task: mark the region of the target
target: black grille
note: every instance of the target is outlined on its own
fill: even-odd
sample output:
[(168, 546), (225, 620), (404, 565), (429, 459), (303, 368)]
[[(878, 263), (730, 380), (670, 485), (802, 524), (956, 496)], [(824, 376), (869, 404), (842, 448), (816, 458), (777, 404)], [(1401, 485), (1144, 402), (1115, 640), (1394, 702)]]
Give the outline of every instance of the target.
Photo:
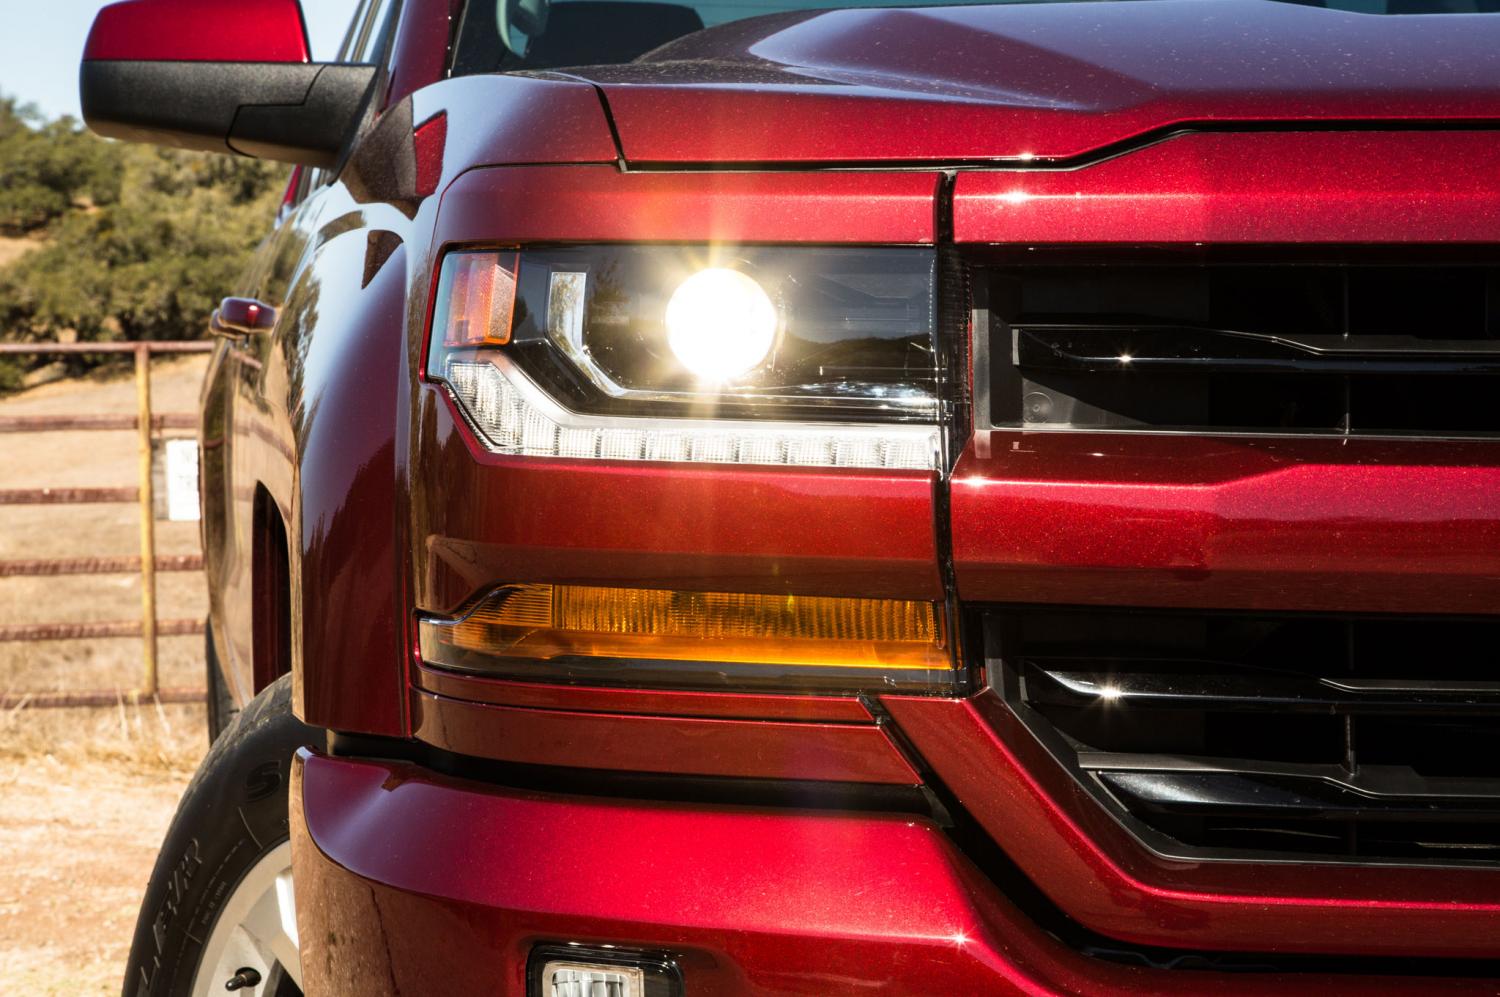
[(1342, 263), (1185, 265), (1121, 261), (1107, 266), (1054, 264), (995, 268), (988, 283), (990, 413), (995, 427), (1092, 430), (1201, 430), (1225, 432), (1451, 436), (1495, 434), (1500, 425), (1500, 267), (1482, 264), (1407, 265)]
[(1090, 792), (1156, 849), (1170, 853), (1285, 853), (1309, 857), (1466, 863), (1500, 861), (1500, 620), (1473, 621), (1021, 609), (987, 616), (987, 651), (995, 682), (1025, 724)]

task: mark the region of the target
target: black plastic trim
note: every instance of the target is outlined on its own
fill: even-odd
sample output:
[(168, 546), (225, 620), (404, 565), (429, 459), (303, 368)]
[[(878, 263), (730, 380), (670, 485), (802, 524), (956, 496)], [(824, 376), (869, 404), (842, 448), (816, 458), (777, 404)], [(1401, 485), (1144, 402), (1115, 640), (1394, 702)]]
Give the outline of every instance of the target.
[[(1295, 668), (1262, 670), (1239, 661), (1224, 666), (1265, 682), (1270, 702), (1263, 707), (1243, 702), (1251, 687), (1242, 681), (1207, 683), (1201, 674), (1211, 662), (1194, 658), (1175, 659), (1180, 674), (1166, 674), (1167, 664), (1148, 655), (1048, 657), (1026, 650), (1021, 623), (1029, 616), (1134, 619), (1144, 626), (1168, 626), (1173, 620), (1278, 621), (1289, 623), (1434, 625), (1495, 624), (1494, 618), (1151, 609), (1116, 607), (1011, 605), (983, 609), (986, 663), (995, 692), (1029, 734), (1102, 810), (1154, 855), (1177, 861), (1424, 868), (1465, 868), (1494, 873), (1500, 844), (1450, 845), (1423, 855), (1400, 848), (1412, 828), (1441, 823), (1478, 834), (1500, 822), (1500, 781), (1492, 773), (1438, 774), (1417, 771), (1402, 760), (1370, 761), (1349, 742), (1343, 763), (1294, 757), (1241, 757), (1229, 749), (1206, 756), (1177, 753), (1165, 746), (1110, 750), (1084, 743), (1054, 722), (1056, 708), (1066, 717), (1096, 716), (1121, 732), (1135, 710), (1165, 726), (1169, 717), (1213, 714), (1219, 723), (1238, 713), (1251, 731), (1263, 726), (1268, 747), (1286, 737), (1286, 725), (1302, 720), (1360, 721), (1383, 718), (1435, 724), (1488, 723), (1496, 716), (1494, 683), (1429, 677), (1434, 665), (1419, 666), (1417, 677), (1297, 674)], [(1173, 821), (1203, 818), (1246, 828), (1257, 837), (1235, 844), (1175, 838)], [(1334, 840), (1347, 833), (1397, 850), (1348, 852)], [(1319, 846), (1307, 850), (1287, 847), (1288, 835), (1317, 835)]]
[(1117, 372), (1124, 369), (1195, 375), (1217, 372), (1248, 373), (1304, 373), (1330, 375), (1439, 375), (1500, 373), (1500, 340), (1423, 340), (1412, 337), (1313, 335), (1294, 337), (1183, 326), (1124, 324), (1013, 324), (1015, 363), (1021, 369), (1074, 373)]
[(80, 67), (80, 98), (84, 120), (96, 134), (126, 141), (151, 143), (204, 152), (246, 155), (331, 169), (357, 125), (378, 71), (374, 65), (298, 63), (259, 63), (174, 61), (89, 60)]

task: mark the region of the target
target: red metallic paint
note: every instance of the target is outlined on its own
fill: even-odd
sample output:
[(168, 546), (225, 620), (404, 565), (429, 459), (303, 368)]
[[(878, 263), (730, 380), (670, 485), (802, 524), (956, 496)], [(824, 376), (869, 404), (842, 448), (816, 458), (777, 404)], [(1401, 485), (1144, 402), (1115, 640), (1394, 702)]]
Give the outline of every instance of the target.
[(310, 61), (310, 53), (299, 0), (235, 0), (231, 3), (205, 2), (201, 0), (125, 0), (100, 8), (88, 36), (83, 55), (83, 60), (134, 60), (302, 63)]
[(931, 172), (903, 173), (622, 173), (615, 167), (533, 167), (471, 171), (463, 175), (444, 192), (436, 244), (482, 242), (595, 241), (854, 243), (932, 244), (936, 236), (936, 195), (939, 176)]
[(419, 610), (450, 615), (479, 590), (501, 582), (519, 581), (824, 595), (940, 599), (929, 476), (919, 473), (687, 467), (652, 463), (615, 463), (504, 457), (478, 451), (442, 386), (420, 387), (413, 474), (420, 480), (442, 480), (444, 501), (417, 505), (413, 521), (415, 604)]
[[(437, 188), (441, 190), (463, 173), (488, 164), (533, 164), (614, 163), (618, 155), (595, 88), (580, 82), (491, 75), (456, 77), (424, 88), (411, 95), (413, 122), (427, 122), (442, 114), (450, 120), (444, 144), (443, 169)], [(545, 219), (554, 204), (535, 205), (491, 203), (482, 210), (491, 221), (519, 210), (534, 210)]]
[(400, 20), (394, 33), (389, 68), (390, 72), (385, 102), (387, 106), (394, 105), (414, 92), (440, 81), (447, 75), (447, 59), (453, 19), (459, 8), (459, 0), (403, 0), (400, 11)]
[(1489, 443), (1339, 439), (1283, 439), (980, 431), (958, 461), (951, 490), (953, 554), (959, 594), (967, 601), (1412, 613), (1493, 613), (1500, 598), (1500, 453)]
[(873, 723), (873, 716), (857, 698), (641, 689), (596, 688), (481, 678), (418, 665), (413, 674), (415, 688), (450, 698), (504, 706), (679, 716), (695, 716), (748, 719)]
[(1500, 238), (1500, 131), (1379, 131), (1260, 132), (1247, 134), (1186, 134), (1079, 171), (977, 171), (960, 173), (954, 186), (954, 236), (959, 243), (1089, 244), (1374, 243), (1493, 243)]
[(1146, 851), (1077, 787), (1026, 733), (993, 693), (962, 701), (883, 696), (881, 701), (934, 772), (1022, 871), (1075, 920), (1107, 935), (1141, 944), (1270, 952), (1339, 952), (1348, 954), (1494, 958), (1500, 925), (1500, 870), (1168, 860)]
[[(284, 404), (295, 434), (297, 473), (288, 536), (292, 551), (294, 699), (298, 714), (311, 724), (347, 731), (397, 735), (404, 733), (405, 590), (398, 584), (395, 521), (397, 494), (396, 450), (409, 382), (405, 370), (407, 251), (399, 246), (367, 285), (364, 280), (368, 243), (365, 233), (349, 224), (362, 216), (322, 219), (316, 254), (290, 291), (275, 341), (286, 368), (287, 385), (277, 402)], [(400, 215), (372, 215), (373, 228), (400, 225)]]
[(418, 740), (457, 754), (509, 762), (637, 772), (672, 773), (704, 776), (876, 783), (913, 786), (921, 780), (882, 730), (874, 725), (731, 720), (696, 717), (660, 717), (494, 706), (415, 692), (412, 697), (412, 727)]
[(294, 763), (291, 820), (304, 979), (310, 993), (523, 993), (526, 956), (536, 943), (573, 941), (669, 951), (692, 997), (743, 995), (1043, 995), (1312, 995), (1493, 993), (1489, 981), (1290, 974), (1232, 974), (1144, 969), (1097, 961), (1072, 952), (1034, 926), (926, 820), (902, 816), (660, 804), (515, 792), (447, 779), (411, 766), (334, 759), (303, 752)]
[(1033, 163), (1077, 157), (1145, 134), (1188, 123), (1473, 120), (1500, 118), (1500, 24), (1489, 18), (1375, 16), (1258, 0), (1154, 0), (1150, 3), (1040, 3), (897, 10), (804, 11), (734, 23), (688, 36), (627, 65), (580, 71), (603, 87), (630, 163), (707, 163), (1010, 160)]

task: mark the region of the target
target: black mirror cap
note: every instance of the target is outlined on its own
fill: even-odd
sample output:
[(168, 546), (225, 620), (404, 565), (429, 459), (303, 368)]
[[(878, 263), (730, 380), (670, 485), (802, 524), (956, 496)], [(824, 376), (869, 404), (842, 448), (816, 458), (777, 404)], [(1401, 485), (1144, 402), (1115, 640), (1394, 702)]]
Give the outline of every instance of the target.
[(99, 136), (200, 151), (240, 155), (331, 169), (360, 122), (378, 75), (375, 65), (329, 63), (85, 60), (80, 69), (80, 96), (84, 122)]

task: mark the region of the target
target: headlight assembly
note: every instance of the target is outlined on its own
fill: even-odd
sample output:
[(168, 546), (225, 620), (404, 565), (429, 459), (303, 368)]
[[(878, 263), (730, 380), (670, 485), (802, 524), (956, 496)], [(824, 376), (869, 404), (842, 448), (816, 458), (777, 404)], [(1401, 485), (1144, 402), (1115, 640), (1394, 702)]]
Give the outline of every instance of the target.
[(948, 377), (939, 332), (935, 251), (929, 248), (574, 246), (447, 253), (440, 268), (427, 377), (447, 384), (484, 446), (497, 453), (602, 459), (934, 470), (938, 465)]

